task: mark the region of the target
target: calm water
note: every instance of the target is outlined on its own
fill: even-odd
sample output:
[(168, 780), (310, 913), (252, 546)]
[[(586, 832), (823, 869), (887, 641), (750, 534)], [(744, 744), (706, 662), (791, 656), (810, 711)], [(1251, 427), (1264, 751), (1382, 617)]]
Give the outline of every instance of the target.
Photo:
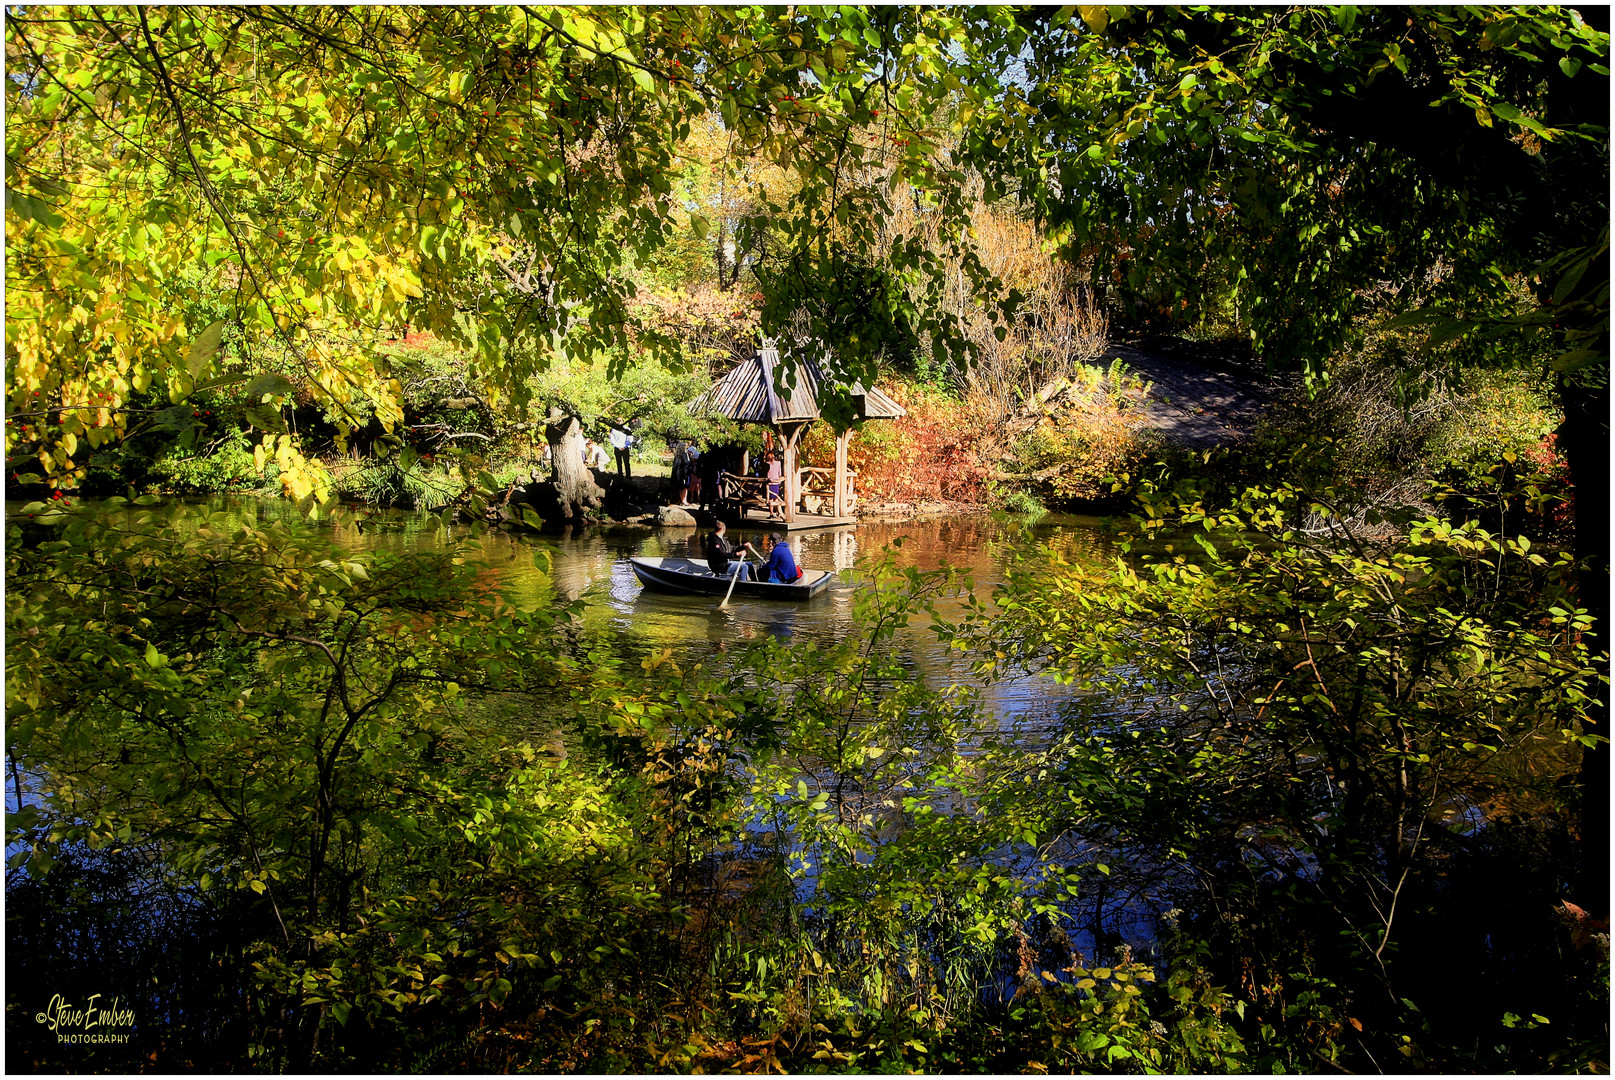
[[(673, 648), (678, 655), (716, 654), (719, 644), (767, 635), (834, 641), (852, 629), (852, 602), (861, 585), (855, 562), (894, 547), (897, 564), (932, 570), (946, 564), (970, 571), (979, 592), (990, 592), (1012, 551), (1047, 542), (1076, 558), (1106, 558), (1112, 545), (1099, 519), (1049, 514), (1029, 525), (1024, 519), (982, 515), (863, 525), (859, 527), (794, 533), (790, 541), (803, 568), (837, 570), (838, 578), (825, 593), (806, 604), (735, 597), (722, 609), (717, 598), (649, 592), (638, 583), (627, 561), (630, 556), (698, 556), (703, 529), (600, 527), (569, 535), (516, 535), (492, 530), (470, 546), (515, 605), (533, 607), (582, 600), (584, 625), (592, 631), (617, 636), (626, 650)], [(315, 524), (338, 544), (352, 551), (439, 550), (447, 541), (432, 518), (419, 513), (342, 507)], [(1049, 680), (1023, 679), (984, 686), (982, 704), (997, 717), (1040, 725), (1069, 693)], [(961, 654), (941, 647), (921, 620), (899, 632), (898, 643), (917, 676), (943, 685), (950, 682), (975, 683)], [(283, 501), (217, 497), (192, 503), (260, 522), (296, 518), (297, 510)], [(760, 546), (761, 531), (733, 529), (730, 537)], [(534, 564), (538, 550), (550, 553), (548, 573)], [(945, 615), (958, 604), (938, 604)]]

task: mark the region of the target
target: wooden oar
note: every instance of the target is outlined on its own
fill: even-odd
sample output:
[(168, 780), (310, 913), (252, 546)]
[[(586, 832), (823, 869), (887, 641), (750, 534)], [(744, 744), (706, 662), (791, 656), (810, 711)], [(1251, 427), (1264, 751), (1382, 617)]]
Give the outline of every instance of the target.
[(739, 561), (732, 572), (730, 584), (723, 600), (720, 604), (720, 609), (726, 607), (732, 594), (735, 583), (738, 579), (739, 570), (745, 561), (744, 548), (739, 552), (740, 556)]

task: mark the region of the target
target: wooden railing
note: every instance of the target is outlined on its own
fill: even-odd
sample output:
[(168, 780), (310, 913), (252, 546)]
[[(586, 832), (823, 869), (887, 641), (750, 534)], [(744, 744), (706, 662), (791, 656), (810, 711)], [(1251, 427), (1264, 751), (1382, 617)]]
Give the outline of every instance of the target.
[(742, 511), (754, 508), (766, 511), (770, 508), (767, 491), (769, 481), (765, 478), (745, 476), (724, 471), (719, 474), (719, 497), (721, 501), (739, 506)]
[[(820, 467), (804, 467), (799, 470), (800, 512), (829, 517), (834, 511), (834, 470)], [(722, 471), (719, 476), (719, 500), (737, 506), (742, 510), (755, 509), (770, 512), (767, 478), (743, 476)], [(854, 480), (856, 473), (849, 470), (847, 479), (848, 487), (847, 510), (851, 512), (856, 502)]]
[[(801, 493), (801, 507), (804, 512), (828, 516), (833, 514), (835, 500), (834, 481), (834, 470), (830, 468), (814, 467), (799, 468), (799, 489)], [(847, 470), (847, 511), (851, 513), (856, 503), (855, 484), (856, 471)]]

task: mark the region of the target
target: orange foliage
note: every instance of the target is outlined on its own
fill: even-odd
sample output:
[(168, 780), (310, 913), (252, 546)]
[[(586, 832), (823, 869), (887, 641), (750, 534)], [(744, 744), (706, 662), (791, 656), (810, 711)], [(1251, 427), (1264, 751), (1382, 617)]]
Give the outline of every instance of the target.
[[(866, 421), (849, 442), (849, 466), (857, 472), (856, 486), (860, 499), (893, 502), (941, 501), (975, 503), (986, 501), (985, 482), (990, 471), (980, 462), (977, 444), (985, 429), (975, 408), (949, 397), (905, 384), (883, 384), (882, 388), (908, 411), (906, 416), (890, 421)], [(833, 466), (834, 433), (821, 423), (810, 429), (803, 442), (804, 460), (816, 465)]]
[(634, 313), (651, 329), (678, 339), (683, 343), (689, 360), (704, 367), (710, 374), (717, 375), (752, 354), (758, 332), (761, 294), (751, 290), (720, 290), (710, 282), (680, 292), (648, 292), (633, 304)]

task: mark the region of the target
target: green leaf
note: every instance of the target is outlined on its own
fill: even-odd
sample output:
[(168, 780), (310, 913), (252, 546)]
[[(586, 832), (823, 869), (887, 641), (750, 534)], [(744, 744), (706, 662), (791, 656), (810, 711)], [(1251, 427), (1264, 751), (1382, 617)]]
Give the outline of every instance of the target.
[(1400, 328), (1424, 325), (1451, 317), (1444, 312), (1428, 309), (1419, 309), (1391, 318), (1381, 325), (1387, 328)]
[(248, 376), (241, 374), (225, 374), (212, 379), (196, 383), (193, 389), (194, 393), (240, 383), (246, 381)]
[(287, 433), (287, 429), (280, 408), (268, 405), (254, 405), (243, 409), (243, 417), (256, 429), (279, 434)]
[(1430, 330), (1427, 340), (1427, 345), (1434, 346), (1444, 344), (1468, 335), (1479, 328), (1477, 324), (1459, 320), (1450, 320), (1436, 323)]
[(281, 374), (272, 372), (261, 374), (253, 378), (246, 388), (244, 395), (247, 402), (253, 404), (261, 403), (266, 397), (287, 395), (295, 392), (296, 386)]
[(1581, 370), (1607, 360), (1607, 352), (1593, 349), (1578, 349), (1561, 354), (1550, 363), (1551, 369), (1557, 372), (1571, 372)]
[(200, 378), (214, 356), (220, 349), (226, 324), (225, 320), (220, 319), (210, 324), (193, 340), (186, 354), (185, 367), (194, 380)]
[(8, 187), (5, 191), (5, 200), (6, 208), (13, 211), (26, 220), (33, 220), (49, 228), (57, 228), (65, 224), (65, 219), (53, 211), (48, 203), (43, 200), (16, 192)]

